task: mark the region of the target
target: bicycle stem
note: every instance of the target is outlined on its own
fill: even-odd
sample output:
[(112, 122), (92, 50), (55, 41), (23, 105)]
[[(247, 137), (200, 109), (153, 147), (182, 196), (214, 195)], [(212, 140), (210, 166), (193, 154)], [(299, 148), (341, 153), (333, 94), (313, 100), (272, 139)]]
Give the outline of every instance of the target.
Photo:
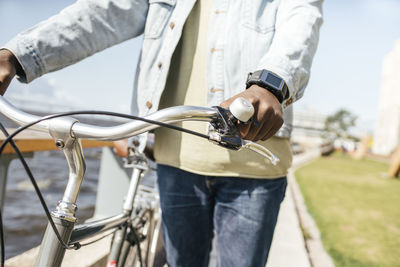
[(49, 121), (49, 131), (55, 142), (57, 147), (63, 151), (69, 167), (69, 176), (68, 181), (62, 200), (58, 204), (55, 212), (52, 213), (52, 216), (60, 219), (64, 219), (72, 222), (76, 222), (75, 214), (76, 206), (76, 202), (85, 171), (86, 167), (83, 154), (83, 151), (80, 139), (71, 136), (71, 130), (74, 124), (79, 121), (75, 119), (67, 117), (57, 118)]
[[(63, 151), (69, 166), (69, 174), (68, 183), (63, 196), (62, 200), (58, 202), (56, 210), (51, 213), (57, 229), (61, 236), (63, 242), (68, 244), (76, 221), (75, 212), (77, 208), (76, 201), (86, 168), (84, 160), (82, 146), (80, 140), (71, 136), (71, 128), (78, 121), (68, 117), (58, 118), (49, 121), (49, 131), (55, 142), (57, 147)], [(65, 253), (65, 249), (58, 240), (55, 233), (49, 223), (46, 230), (38, 256), (36, 260), (35, 266), (60, 266)], [(54, 256), (49, 257), (50, 254)]]

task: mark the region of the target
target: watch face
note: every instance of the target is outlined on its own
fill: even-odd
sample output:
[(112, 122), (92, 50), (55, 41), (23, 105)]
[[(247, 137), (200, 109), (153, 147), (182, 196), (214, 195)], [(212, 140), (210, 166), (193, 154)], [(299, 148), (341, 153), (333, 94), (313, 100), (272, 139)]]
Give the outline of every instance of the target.
[(282, 90), (283, 83), (283, 79), (282, 79), (279, 77), (270, 72), (266, 71), (263, 71), (261, 75), (260, 80), (264, 81), (269, 85), (273, 87), (277, 90)]

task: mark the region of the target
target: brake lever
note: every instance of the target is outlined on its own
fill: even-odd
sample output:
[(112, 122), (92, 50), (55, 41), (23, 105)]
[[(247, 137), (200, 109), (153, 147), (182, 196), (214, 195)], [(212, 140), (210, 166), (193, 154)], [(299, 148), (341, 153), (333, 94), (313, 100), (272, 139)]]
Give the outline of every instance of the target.
[(244, 148), (252, 151), (262, 156), (270, 161), (272, 165), (276, 166), (279, 163), (280, 159), (268, 149), (252, 141), (241, 139), (239, 135), (235, 138), (228, 138), (224, 136), (217, 132), (213, 131), (210, 134), (209, 140), (220, 146), (224, 147), (229, 149), (238, 151)]
[[(277, 165), (279, 161), (279, 158), (266, 148), (254, 142), (247, 140), (242, 139), (239, 132), (236, 127), (238, 122), (238, 117), (242, 117), (240, 113), (240, 105), (251, 105), (246, 103), (244, 99), (240, 100), (239, 107), (234, 108), (237, 110), (228, 110), (222, 108), (218, 106), (214, 107), (218, 111), (219, 115), (212, 121), (210, 123), (214, 130), (209, 131), (209, 140), (223, 147), (233, 150), (240, 150), (244, 148), (248, 149), (262, 156), (270, 161), (273, 166)], [(251, 116), (247, 115), (245, 121), (249, 120)]]
[(241, 149), (244, 148), (245, 148), (257, 153), (262, 156), (266, 158), (270, 161), (272, 165), (276, 166), (279, 163), (280, 159), (268, 149), (259, 144), (256, 143), (252, 141), (242, 139), (242, 145)]

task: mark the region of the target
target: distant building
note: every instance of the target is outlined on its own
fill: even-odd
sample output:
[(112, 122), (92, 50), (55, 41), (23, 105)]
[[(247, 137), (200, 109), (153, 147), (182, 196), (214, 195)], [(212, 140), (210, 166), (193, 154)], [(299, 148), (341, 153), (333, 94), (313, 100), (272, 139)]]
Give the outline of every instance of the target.
[(393, 49), (384, 59), (382, 69), (382, 77), (379, 103), (377, 124), (375, 130), (374, 137), (373, 152), (377, 154), (387, 155), (393, 152), (396, 147), (400, 145), (400, 40), (397, 40)]
[(326, 115), (321, 114), (315, 110), (309, 109), (298, 110), (294, 106), (294, 113), (293, 128), (292, 139), (291, 137), (292, 142), (300, 143), (307, 146), (314, 146), (322, 144), (323, 140), (322, 136), (324, 132)]

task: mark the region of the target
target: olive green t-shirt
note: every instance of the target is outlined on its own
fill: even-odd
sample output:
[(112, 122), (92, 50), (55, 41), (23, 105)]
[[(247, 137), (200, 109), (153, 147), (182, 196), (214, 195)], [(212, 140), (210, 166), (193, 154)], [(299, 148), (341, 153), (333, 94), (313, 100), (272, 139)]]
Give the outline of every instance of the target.
[[(279, 164), (275, 167), (266, 159), (255, 153), (247, 150), (233, 151), (220, 147), (202, 138), (165, 128), (158, 128), (155, 133), (155, 156), (157, 163), (173, 166), (197, 174), (215, 176), (230, 176), (256, 178), (278, 178), (286, 175), (292, 160), (292, 156), (289, 139), (273, 137), (266, 141), (257, 142), (269, 149), (280, 158)], [(197, 1), (190, 14), (185, 24), (181, 39), (174, 53), (165, 89), (159, 105), (160, 109), (178, 105), (184, 105), (207, 106), (206, 100), (207, 90), (216, 90), (207, 88), (206, 75), (206, 63), (207, 53), (211, 53), (211, 48), (207, 48), (207, 29), (213, 25), (208, 25), (209, 16), (212, 11), (211, 1)], [(203, 133), (207, 131), (207, 123), (199, 122), (182, 122), (180, 126)]]

